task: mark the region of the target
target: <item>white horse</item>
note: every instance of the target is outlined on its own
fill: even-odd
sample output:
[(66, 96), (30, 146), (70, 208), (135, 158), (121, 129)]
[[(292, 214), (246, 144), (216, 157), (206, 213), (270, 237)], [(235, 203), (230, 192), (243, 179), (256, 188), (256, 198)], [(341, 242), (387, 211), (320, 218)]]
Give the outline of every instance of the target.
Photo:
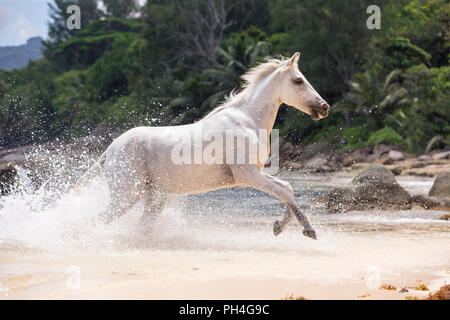
[[(303, 234), (314, 239), (316, 235), (308, 220), (301, 212), (294, 200), (294, 192), (289, 183), (265, 173), (263, 169), (268, 156), (268, 152), (259, 155), (255, 162), (248, 161), (252, 156), (248, 150), (259, 143), (258, 132), (263, 128), (267, 134), (264, 143), (269, 144), (269, 135), (273, 127), (280, 105), (284, 103), (310, 115), (312, 119), (318, 120), (328, 115), (329, 106), (314, 89), (298, 69), (299, 53), (295, 53), (290, 59), (274, 59), (253, 68), (241, 77), (247, 83), (242, 91), (227, 98), (225, 102), (199, 121), (188, 125), (160, 127), (137, 127), (126, 132), (112, 142), (96, 164), (77, 182), (76, 190), (89, 179), (98, 174), (102, 168), (109, 187), (111, 198), (108, 214), (106, 216), (107, 223), (124, 214), (139, 200), (145, 197), (146, 203), (144, 217), (155, 217), (162, 209), (169, 194), (191, 194), (232, 187), (252, 187), (274, 196), (286, 204), (286, 212), (282, 221), (275, 221), (273, 234), (278, 235), (295, 216), (300, 224), (304, 227)], [(174, 160), (174, 150), (180, 150), (180, 137), (191, 143), (191, 137), (208, 131), (214, 132), (216, 145), (214, 162), (196, 158), (192, 163), (180, 163)], [(220, 136), (225, 137), (231, 128), (237, 139), (241, 138), (245, 140), (244, 162), (234, 163), (234, 153), (243, 151), (234, 142), (226, 147), (220, 144)], [(196, 151), (205, 152), (209, 145), (203, 141), (201, 143), (195, 142), (188, 149), (187, 159), (191, 160), (190, 150)], [(234, 152), (232, 157), (227, 157), (230, 152)]]

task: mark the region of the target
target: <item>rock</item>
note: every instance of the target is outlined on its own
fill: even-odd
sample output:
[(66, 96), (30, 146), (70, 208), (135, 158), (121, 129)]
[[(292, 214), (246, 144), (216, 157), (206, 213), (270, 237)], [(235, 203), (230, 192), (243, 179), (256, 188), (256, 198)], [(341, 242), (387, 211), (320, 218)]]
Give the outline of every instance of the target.
[(429, 196), (431, 196), (441, 198), (450, 198), (450, 172), (445, 172), (438, 174), (429, 192)]
[(393, 150), (400, 151), (401, 151), (401, 148), (397, 146), (393, 145), (385, 144), (381, 143), (375, 148), (374, 148), (372, 152), (374, 157), (376, 158), (380, 158), (388, 156), (389, 152)]
[(450, 214), (446, 214), (442, 216), (438, 219), (441, 220), (450, 221)]
[(422, 161), (424, 162), (420, 162), (414, 163), (410, 165), (410, 169), (422, 168), (428, 165), (429, 165), (429, 161)]
[(299, 162), (286, 160), (286, 161), (283, 162), (282, 165), (283, 168), (289, 170), (289, 171), (294, 170), (302, 170), (303, 168), (303, 164)]
[(392, 159), (394, 161), (400, 161), (405, 159), (405, 158), (402, 152), (394, 150), (390, 150), (388, 154), (388, 157)]
[(327, 159), (320, 156), (316, 156), (306, 161), (305, 166), (305, 168), (313, 169), (318, 168), (326, 164), (327, 160)]
[(348, 156), (344, 158), (343, 162), (343, 166), (346, 167), (351, 167), (352, 165), (356, 163), (356, 161), (355, 157), (351, 156)]
[(410, 209), (410, 194), (398, 184), (392, 172), (382, 165), (372, 165), (357, 175), (352, 181), (349, 186), (341, 187), (337, 187), (329, 191), (325, 196), (325, 200), (327, 209), (333, 212), (338, 212), (356, 210), (379, 209), (395, 208), (396, 209)]
[(0, 170), (0, 195), (5, 195), (10, 193), (16, 177), (17, 175), (16, 169), (13, 167), (8, 169)]
[(328, 160), (324, 157), (320, 155), (317, 155), (310, 159), (305, 162), (304, 168), (306, 171), (319, 172), (329, 172), (336, 171), (337, 167), (336, 163), (334, 161), (330, 161)]
[(394, 164), (393, 158), (392, 160), (390, 157), (383, 157), (383, 158), (375, 160), (375, 163), (377, 163), (385, 165), (389, 165)]
[[(402, 171), (402, 175), (407, 175), (426, 176), (433, 177), (445, 172), (450, 172), (450, 160), (440, 160), (438, 161), (428, 161), (420, 163), (420, 162), (413, 163), (408, 169), (407, 167)], [(421, 163), (423, 165), (417, 165)]]
[(290, 142), (282, 142), (284, 143), (280, 144), (280, 155), (282, 159), (291, 160), (301, 154), (301, 148), (297, 146), (296, 146)]
[(359, 185), (367, 183), (371, 183), (375, 184), (380, 183), (392, 184), (396, 183), (395, 178), (390, 170), (385, 167), (381, 165), (372, 165), (365, 170), (361, 172), (353, 179), (351, 183), (354, 184)]
[(394, 175), (399, 175), (401, 174), (403, 169), (399, 167), (394, 167), (390, 169)]
[(446, 152), (442, 152), (434, 154), (432, 157), (433, 160), (437, 160), (450, 159), (450, 151), (444, 151)]
[(450, 211), (450, 198), (439, 198), (423, 195), (417, 195), (412, 197), (410, 201), (413, 206), (419, 206), (425, 209), (429, 209), (443, 211)]
[(418, 157), (417, 160), (418, 161), (428, 161), (432, 160), (431, 156), (427, 155), (422, 155)]
[(443, 205), (441, 201), (439, 199), (427, 196), (421, 195), (417, 195), (412, 197), (411, 198), (411, 202), (413, 205), (417, 205), (422, 207), (426, 209), (437, 208), (435, 207), (440, 207)]
[(363, 147), (365, 148), (360, 148), (348, 150), (344, 153), (344, 155), (341, 160), (343, 165), (344, 166), (349, 167), (355, 163), (364, 162), (372, 162), (371, 155), (369, 155), (373, 152), (373, 148), (369, 147)]

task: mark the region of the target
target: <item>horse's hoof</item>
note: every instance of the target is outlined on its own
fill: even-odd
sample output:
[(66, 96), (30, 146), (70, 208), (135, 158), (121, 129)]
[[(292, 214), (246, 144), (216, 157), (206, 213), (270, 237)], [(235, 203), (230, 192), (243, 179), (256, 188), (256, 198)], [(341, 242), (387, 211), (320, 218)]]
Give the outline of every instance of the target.
[(304, 235), (311, 238), (315, 240), (317, 240), (317, 236), (313, 228), (309, 225), (308, 225), (304, 227), (303, 233)]
[(282, 230), (281, 225), (279, 221), (275, 221), (273, 228), (274, 235), (277, 236), (282, 232)]

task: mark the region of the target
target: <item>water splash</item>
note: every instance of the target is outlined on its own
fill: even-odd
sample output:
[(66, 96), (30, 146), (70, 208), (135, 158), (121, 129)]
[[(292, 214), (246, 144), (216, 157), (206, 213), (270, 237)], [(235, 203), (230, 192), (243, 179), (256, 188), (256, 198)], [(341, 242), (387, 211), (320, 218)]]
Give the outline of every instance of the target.
[(87, 156), (78, 161), (55, 153), (51, 162), (50, 175), (43, 175), (41, 187), (36, 187), (27, 169), (18, 166), (16, 183), (10, 195), (0, 197), (0, 245), (16, 245), (51, 251), (73, 252), (91, 250), (103, 252), (113, 252), (119, 250), (196, 250), (287, 251), (317, 254), (330, 254), (347, 239), (341, 237), (343, 233), (380, 233), (404, 231), (414, 236), (419, 232), (431, 231), (440, 233), (448, 231), (447, 224), (437, 220), (437, 213), (421, 211), (399, 212), (364, 212), (335, 215), (325, 214), (311, 206), (311, 200), (331, 187), (328, 178), (292, 176), (291, 181), (297, 191), (296, 199), (302, 209), (306, 212), (319, 235), (319, 242), (304, 237), (298, 224), (293, 222), (285, 232), (278, 237), (274, 237), (272, 231), (273, 222), (283, 214), (283, 207), (277, 200), (260, 192), (249, 189), (233, 189), (221, 190), (171, 201), (162, 213), (147, 227), (142, 226), (143, 204), (139, 203), (125, 215), (109, 225), (104, 224), (97, 218), (108, 209), (109, 193), (105, 180), (99, 176), (77, 194), (70, 192), (75, 177), (80, 175), (93, 162)]

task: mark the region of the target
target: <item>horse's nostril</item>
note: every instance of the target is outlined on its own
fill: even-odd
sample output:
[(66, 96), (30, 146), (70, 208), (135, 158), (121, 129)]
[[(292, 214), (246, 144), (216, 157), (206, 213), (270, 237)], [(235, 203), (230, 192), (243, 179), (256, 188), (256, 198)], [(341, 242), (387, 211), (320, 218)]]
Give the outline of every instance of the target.
[(328, 104), (323, 104), (322, 103), (321, 108), (323, 111), (328, 111), (330, 107), (329, 106)]

